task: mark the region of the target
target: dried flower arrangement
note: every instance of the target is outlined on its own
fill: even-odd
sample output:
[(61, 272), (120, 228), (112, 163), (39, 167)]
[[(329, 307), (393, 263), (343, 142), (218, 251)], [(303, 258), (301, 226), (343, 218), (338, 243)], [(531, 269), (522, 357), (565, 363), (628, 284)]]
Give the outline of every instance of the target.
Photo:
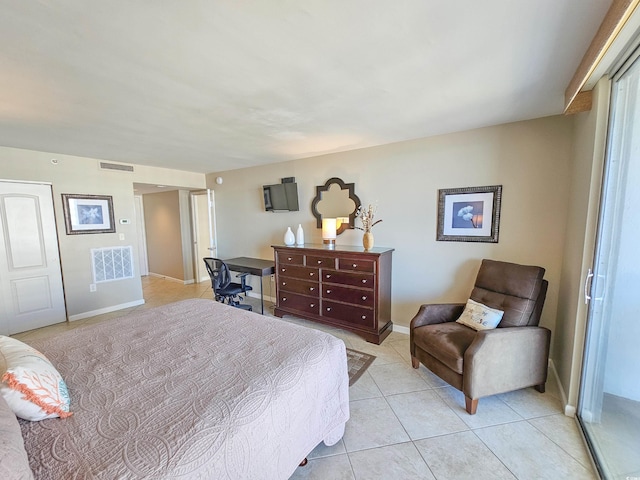
[(361, 204), (358, 208), (356, 212), (356, 218), (359, 218), (362, 224), (362, 227), (355, 226), (356, 229), (362, 230), (366, 233), (370, 233), (372, 227), (383, 221), (381, 219), (374, 221), (374, 218), (377, 207), (369, 204), (366, 210)]

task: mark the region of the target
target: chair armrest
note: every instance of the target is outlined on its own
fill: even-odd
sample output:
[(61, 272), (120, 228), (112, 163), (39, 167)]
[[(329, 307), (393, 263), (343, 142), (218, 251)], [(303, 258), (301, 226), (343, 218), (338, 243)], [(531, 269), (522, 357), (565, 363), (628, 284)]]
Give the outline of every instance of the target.
[(240, 277), (241, 279), (241, 287), (243, 291), (246, 289), (246, 278), (248, 274), (248, 272), (243, 272), (245, 273), (238, 273), (236, 276), (236, 278)]
[(464, 354), (463, 391), (468, 397), (474, 399), (536, 385), (543, 385), (546, 381), (551, 331), (542, 327), (507, 327), (480, 331), (476, 335), (474, 340)]
[(437, 324), (449, 322), (457, 320), (463, 312), (465, 304), (426, 304), (421, 306), (417, 314), (411, 321), (410, 326), (410, 330), (421, 326)]

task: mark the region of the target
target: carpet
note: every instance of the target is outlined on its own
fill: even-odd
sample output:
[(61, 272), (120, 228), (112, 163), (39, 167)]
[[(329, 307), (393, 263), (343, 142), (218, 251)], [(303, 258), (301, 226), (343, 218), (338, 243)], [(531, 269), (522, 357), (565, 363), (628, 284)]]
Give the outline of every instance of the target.
[(352, 386), (366, 370), (376, 358), (375, 356), (361, 352), (352, 349), (346, 348), (348, 366), (349, 386)]

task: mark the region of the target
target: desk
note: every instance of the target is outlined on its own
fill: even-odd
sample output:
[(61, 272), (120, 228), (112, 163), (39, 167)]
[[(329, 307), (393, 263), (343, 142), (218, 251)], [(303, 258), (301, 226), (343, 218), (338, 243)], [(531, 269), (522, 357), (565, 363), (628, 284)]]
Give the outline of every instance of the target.
[(262, 315), (264, 313), (263, 292), (263, 277), (272, 275), (275, 271), (274, 260), (267, 260), (245, 257), (237, 257), (228, 260), (224, 260), (230, 270), (242, 273), (247, 273), (260, 277), (261, 311)]

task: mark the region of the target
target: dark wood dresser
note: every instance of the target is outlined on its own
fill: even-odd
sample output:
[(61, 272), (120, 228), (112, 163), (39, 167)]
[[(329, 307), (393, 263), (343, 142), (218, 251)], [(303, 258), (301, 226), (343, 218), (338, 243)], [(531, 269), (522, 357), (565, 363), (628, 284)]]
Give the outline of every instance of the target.
[(392, 248), (376, 248), (366, 251), (362, 247), (344, 246), (327, 247), (323, 245), (306, 244), (301, 246), (274, 246), (276, 291), (277, 301), (274, 314), (279, 317), (288, 314), (345, 329), (357, 333), (371, 343), (379, 344), (392, 332), (391, 311), (391, 294)]

